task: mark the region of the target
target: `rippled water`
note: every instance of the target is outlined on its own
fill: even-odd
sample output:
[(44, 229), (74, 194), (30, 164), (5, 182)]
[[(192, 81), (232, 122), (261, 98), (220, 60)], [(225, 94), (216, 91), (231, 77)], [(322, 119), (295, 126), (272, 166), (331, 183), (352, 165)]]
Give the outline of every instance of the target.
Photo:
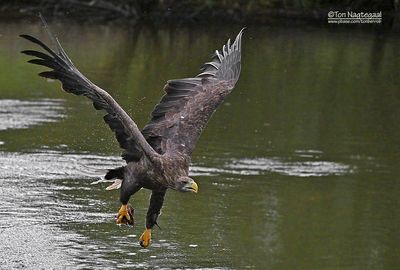
[[(38, 23), (17, 23), (1, 22), (0, 30), (0, 178), (0, 268), (57, 269), (73, 268), (208, 269), (397, 269), (400, 254), (399, 173), (400, 114), (398, 37), (366, 31), (336, 31), (320, 28), (249, 28), (244, 38), (243, 72), (237, 88), (214, 116), (196, 148), (190, 173), (200, 185), (200, 192), (196, 195), (180, 194), (172, 191), (168, 193), (160, 222), (161, 229), (154, 229), (152, 247), (142, 250), (137, 240), (142, 231), (150, 192), (142, 189), (131, 201), (136, 213), (135, 228), (114, 225), (114, 219), (119, 206), (118, 191), (105, 191), (108, 183), (101, 178), (106, 169), (121, 166), (120, 151), (111, 133), (102, 121), (102, 113), (95, 111), (86, 99), (68, 95), (59, 90), (59, 83), (44, 81), (35, 74), (43, 69), (25, 64), (27, 58), (17, 53), (32, 46), (16, 38), (16, 34), (29, 33), (45, 37)], [(171, 29), (131, 28), (118, 26), (82, 26), (64, 22), (53, 25), (68, 53), (83, 73), (110, 92), (142, 127), (148, 119), (148, 114), (160, 97), (162, 86), (166, 80), (195, 74), (199, 66), (222, 41), (238, 30), (219, 27), (208, 29)]]
[[(118, 267), (118, 262), (112, 259), (116, 252), (126, 256), (122, 267), (131, 268), (154, 267), (173, 256), (172, 265), (180, 265), (181, 259), (177, 251), (182, 248), (176, 239), (156, 239), (150, 250), (141, 249), (137, 242), (138, 234), (128, 228), (119, 228), (112, 223), (115, 212), (111, 207), (114, 203), (104, 200), (104, 185), (102, 181), (94, 181), (102, 176), (99, 172), (121, 165), (120, 157), (98, 156), (90, 154), (72, 154), (51, 150), (41, 151), (29, 153), (1, 152), (0, 161), (2, 165), (1, 182), (2, 189), (0, 197), (2, 204), (0, 227), (0, 240), (5, 251), (3, 255), (7, 260), (6, 267), (26, 267), (28, 263), (33, 267), (61, 267), (70, 266), (91, 267), (96, 265)], [(223, 175), (228, 180), (212, 182), (212, 186), (217, 186), (217, 189), (228, 190), (239, 187), (240, 182), (229, 180), (232, 176), (238, 180), (243, 176), (273, 173), (303, 177), (352, 174), (348, 167), (330, 162), (287, 162), (270, 159), (243, 159), (241, 160), (226, 160), (221, 168), (205, 167), (194, 164), (191, 169), (191, 175), (195, 177), (205, 176), (216, 177)], [(187, 235), (188, 241), (185, 248), (194, 249), (199, 248), (199, 238)], [(145, 200), (143, 200), (140, 212), (145, 213)], [(93, 234), (101, 239), (92, 239), (85, 234)], [(115, 193), (113, 200), (118, 200)], [(178, 232), (182, 228), (175, 227)], [(179, 238), (178, 234), (172, 234)], [(150, 254), (139, 256), (138, 254)]]
[(0, 130), (15, 129), (27, 128), (33, 125), (39, 124), (43, 123), (54, 122), (61, 118), (65, 116), (63, 113), (62, 100), (52, 99), (24, 100), (2, 99), (0, 102)]

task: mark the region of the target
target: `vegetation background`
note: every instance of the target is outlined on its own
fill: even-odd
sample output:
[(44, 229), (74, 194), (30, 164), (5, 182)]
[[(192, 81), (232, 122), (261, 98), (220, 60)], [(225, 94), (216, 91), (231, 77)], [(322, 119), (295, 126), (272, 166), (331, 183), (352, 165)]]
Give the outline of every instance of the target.
[(348, 11), (346, 10), (368, 12), (383, 11), (385, 20), (384, 24), (397, 28), (396, 15), (399, 8), (399, 0), (347, 0), (343, 1), (337, 0), (252, 0), (248, 1), (242, 0), (191, 0), (187, 1), (167, 0), (64, 0), (22, 0), (18, 1), (4, 0), (0, 4), (0, 16), (5, 17), (16, 17), (28, 14), (35, 14), (40, 11), (47, 16), (65, 14), (86, 21), (97, 21), (101, 20), (114, 21), (129, 21), (135, 23), (145, 21), (156, 23), (172, 22), (177, 23), (191, 23), (208, 22), (212, 20), (220, 22), (234, 22), (252, 24), (269, 23), (276, 20), (287, 19), (307, 21), (326, 21), (327, 12), (331, 10)]

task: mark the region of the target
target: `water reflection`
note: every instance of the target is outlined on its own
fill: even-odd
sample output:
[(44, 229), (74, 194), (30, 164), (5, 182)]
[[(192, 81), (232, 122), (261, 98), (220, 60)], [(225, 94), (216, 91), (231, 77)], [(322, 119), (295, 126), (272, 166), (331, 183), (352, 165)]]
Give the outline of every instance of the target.
[(334, 175), (344, 175), (352, 173), (353, 171), (349, 165), (326, 161), (284, 161), (278, 158), (260, 158), (256, 159), (244, 159), (234, 160), (225, 166), (231, 169), (231, 172), (235, 172), (241, 175), (259, 175), (268, 172), (278, 173), (285, 175), (303, 177), (318, 177)]
[(24, 100), (0, 99), (0, 130), (15, 129), (28, 128), (31, 126), (39, 124), (54, 122), (61, 118), (65, 117), (63, 105), (63, 100), (59, 99), (48, 99)]

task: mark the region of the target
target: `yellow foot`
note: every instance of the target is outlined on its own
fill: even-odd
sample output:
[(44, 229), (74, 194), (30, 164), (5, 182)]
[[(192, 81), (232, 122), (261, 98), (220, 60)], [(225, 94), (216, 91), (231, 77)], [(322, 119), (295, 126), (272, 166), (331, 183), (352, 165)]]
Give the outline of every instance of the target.
[(140, 245), (145, 248), (146, 248), (150, 245), (151, 241), (151, 229), (146, 229), (141, 236), (139, 240), (140, 241)]
[(118, 212), (117, 218), (116, 221), (117, 224), (134, 225), (134, 219), (133, 217), (134, 213), (134, 209), (129, 205), (122, 205)]

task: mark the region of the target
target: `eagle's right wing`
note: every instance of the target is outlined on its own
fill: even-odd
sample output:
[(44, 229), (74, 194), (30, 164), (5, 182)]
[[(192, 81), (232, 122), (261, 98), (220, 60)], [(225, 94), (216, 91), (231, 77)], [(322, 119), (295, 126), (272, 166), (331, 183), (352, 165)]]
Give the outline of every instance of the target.
[(43, 77), (59, 80), (62, 84), (62, 88), (67, 92), (77, 95), (82, 95), (92, 100), (95, 108), (99, 110), (104, 110), (108, 113), (104, 116), (104, 120), (114, 132), (121, 147), (125, 150), (122, 156), (127, 162), (140, 159), (143, 153), (151, 160), (158, 155), (147, 142), (135, 123), (113, 98), (104, 90), (94, 84), (83, 75), (79, 71), (74, 65), (61, 46), (56, 37), (52, 36), (47, 28), (51, 40), (57, 48), (57, 52), (55, 52), (38, 39), (29, 35), (21, 35), (21, 37), (30, 41), (38, 45), (48, 53), (32, 50), (26, 50), (21, 52), (27, 55), (38, 57), (27, 62), (47, 67), (52, 71), (46, 71), (38, 74)]

